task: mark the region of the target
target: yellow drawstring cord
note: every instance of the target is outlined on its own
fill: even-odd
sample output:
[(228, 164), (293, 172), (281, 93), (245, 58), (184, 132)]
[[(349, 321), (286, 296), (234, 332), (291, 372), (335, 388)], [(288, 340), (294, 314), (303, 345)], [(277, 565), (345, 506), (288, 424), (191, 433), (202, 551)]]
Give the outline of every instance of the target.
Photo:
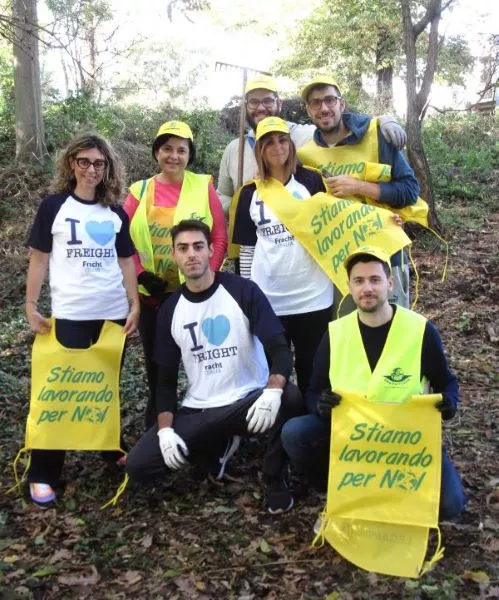
[(411, 246), (409, 246), (408, 250), (410, 261), (412, 265), (415, 275), (415, 292), (414, 299), (411, 305), (411, 310), (412, 308), (413, 310), (416, 305), (419, 298), (419, 274), (414, 260), (412, 254)]
[(23, 472), (21, 478), (19, 479), (17, 469), (19, 462), (21, 458), (22, 454), (29, 451), (29, 448), (24, 447), (19, 450), (13, 463), (13, 469), (14, 473), (15, 485), (8, 489), (6, 493), (10, 493), (16, 490), (20, 491), (21, 485), (25, 479), (31, 462), (31, 453), (30, 453)]
[(431, 558), (423, 564), (419, 577), (423, 576), (426, 573), (433, 569), (433, 568), (438, 561), (442, 559), (444, 555), (445, 547), (442, 547), (442, 543), (441, 532), (439, 527), (436, 528), (438, 537), (437, 546), (434, 554), (432, 558)]

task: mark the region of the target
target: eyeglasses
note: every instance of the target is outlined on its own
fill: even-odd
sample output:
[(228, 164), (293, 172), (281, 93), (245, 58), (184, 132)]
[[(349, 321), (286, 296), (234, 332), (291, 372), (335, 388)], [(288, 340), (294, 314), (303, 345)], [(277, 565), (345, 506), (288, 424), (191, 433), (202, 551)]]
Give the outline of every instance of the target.
[(98, 159), (92, 162), (88, 158), (80, 157), (75, 159), (76, 164), (83, 170), (87, 170), (91, 166), (93, 166), (95, 171), (103, 171), (107, 164), (107, 160)]
[(259, 105), (263, 105), (266, 108), (272, 108), (275, 104), (277, 99), (274, 97), (266, 97), (265, 99), (259, 100), (255, 98), (250, 99), (246, 101), (246, 105), (251, 109), (255, 109), (259, 107)]
[(334, 108), (342, 98), (339, 96), (331, 95), (323, 98), (317, 98), (313, 99), (308, 102), (308, 106), (313, 110), (317, 110), (321, 108), (323, 103), (325, 104), (327, 108)]

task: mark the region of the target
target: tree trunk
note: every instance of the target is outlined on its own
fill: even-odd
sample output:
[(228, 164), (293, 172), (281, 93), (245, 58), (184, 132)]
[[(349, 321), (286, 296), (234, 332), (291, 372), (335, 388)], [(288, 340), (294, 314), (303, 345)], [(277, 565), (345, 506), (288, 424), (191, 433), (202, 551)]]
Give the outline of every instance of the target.
[[(414, 170), (421, 187), (421, 196), (427, 201), (429, 208), (429, 223), (435, 230), (440, 231), (441, 227), (436, 213), (435, 202), (429, 167), (422, 140), (422, 124), (426, 110), (427, 103), (436, 68), (438, 53), (438, 26), (442, 9), (442, 0), (430, 0), (426, 13), (417, 24), (413, 24), (410, 11), (410, 0), (400, 0), (401, 4), (407, 69), (406, 89), (407, 97), (407, 149), (409, 161)], [(426, 28), (430, 23), (430, 29), (425, 69), (419, 90), (418, 85), (416, 63), (417, 58), (416, 47), (416, 39)], [(447, 0), (448, 6), (452, 0)]]
[(40, 160), (45, 152), (44, 129), (41, 108), (41, 90), (39, 60), (36, 0), (13, 0), (13, 15), (15, 23), (13, 50), (15, 61), (15, 104), (16, 126), (16, 160), (23, 161), (34, 158)]
[(408, 140), (407, 147), (407, 153), (409, 162), (414, 170), (420, 186), (420, 196), (428, 202), (429, 210), (429, 222), (431, 227), (437, 231), (440, 231), (441, 227), (437, 216), (430, 170), (422, 140), (422, 122), (417, 115), (411, 114), (408, 110), (406, 127)]
[(378, 102), (380, 107), (379, 112), (389, 112), (393, 110), (393, 63), (392, 59), (393, 49), (393, 39), (389, 31), (385, 28), (378, 29), (378, 35), (376, 49), (377, 94)]

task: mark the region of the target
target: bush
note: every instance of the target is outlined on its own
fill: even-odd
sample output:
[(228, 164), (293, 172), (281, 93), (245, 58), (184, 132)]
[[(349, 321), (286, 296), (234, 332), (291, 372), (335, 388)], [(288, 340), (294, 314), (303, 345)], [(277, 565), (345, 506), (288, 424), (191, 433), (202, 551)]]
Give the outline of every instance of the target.
[(499, 130), (499, 121), (493, 116), (486, 116), (474, 114), (447, 114), (428, 118), (424, 124), (423, 134), (424, 144), (428, 159), (435, 193), (437, 200), (454, 200), (462, 198), (478, 199), (482, 201), (490, 199), (492, 190), (499, 184), (499, 147), (497, 142)]

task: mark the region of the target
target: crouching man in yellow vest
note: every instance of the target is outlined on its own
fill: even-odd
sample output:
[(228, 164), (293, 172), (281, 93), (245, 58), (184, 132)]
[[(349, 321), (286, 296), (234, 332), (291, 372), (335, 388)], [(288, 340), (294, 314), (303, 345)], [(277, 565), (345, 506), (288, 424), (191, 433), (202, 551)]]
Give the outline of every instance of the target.
[[(363, 115), (348, 112), (338, 84), (331, 77), (318, 77), (303, 88), (301, 96), (309, 116), (317, 128), (312, 140), (298, 149), (297, 154), (301, 164), (319, 169), (325, 178), (329, 192), (336, 197), (376, 204), (395, 209), (399, 209), (416, 204), (419, 192), (419, 186), (412, 169), (401, 152), (380, 134), (378, 119)], [(409, 307), (409, 274), (406, 256), (400, 251), (391, 257), (394, 286), (389, 299), (400, 306)], [(374, 182), (363, 176), (369, 163), (384, 167), (391, 175), (385, 178), (383, 168)], [(350, 302), (342, 304), (342, 315), (356, 307)], [(335, 293), (336, 299), (341, 295)]]
[[(311, 484), (324, 490), (326, 486), (330, 454), (331, 410), (341, 402), (341, 396), (333, 390), (344, 389), (363, 396), (368, 402), (399, 403), (408, 401), (412, 396), (425, 393), (429, 387), (436, 393), (442, 394), (443, 401), (437, 402), (435, 409), (440, 411), (445, 421), (455, 415), (459, 398), (458, 378), (449, 370), (438, 329), (423, 316), (387, 301), (394, 285), (389, 256), (378, 247), (362, 246), (348, 256), (344, 264), (349, 278), (349, 289), (358, 310), (329, 324), (329, 331), (325, 333), (315, 357), (313, 373), (306, 399), (308, 414), (288, 420), (282, 431), (281, 438), (285, 449), (296, 471), (305, 475)], [(442, 450), (442, 461), (439, 518), (446, 520), (460, 513), (466, 501), (460, 477), (446, 452)]]

